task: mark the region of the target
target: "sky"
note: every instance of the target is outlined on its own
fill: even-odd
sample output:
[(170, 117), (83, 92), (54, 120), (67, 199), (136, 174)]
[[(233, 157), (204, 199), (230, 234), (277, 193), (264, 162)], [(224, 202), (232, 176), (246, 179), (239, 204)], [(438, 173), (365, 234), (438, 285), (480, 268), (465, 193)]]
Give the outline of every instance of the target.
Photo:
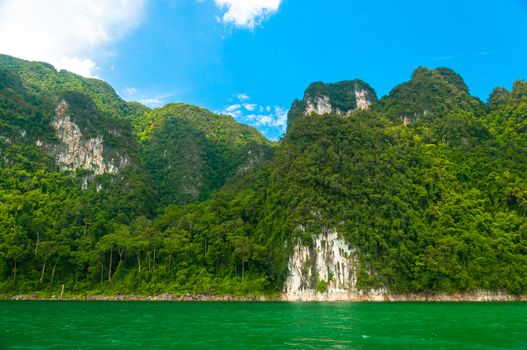
[(285, 132), (288, 110), (295, 98), (302, 98), (304, 90), (313, 81), (333, 82), (359, 78), (369, 83), (381, 97), (398, 84), (409, 80), (413, 70), (421, 65), (431, 68), (443, 66), (452, 68), (462, 75), (473, 94), (485, 101), (494, 87), (500, 86), (510, 89), (516, 79), (527, 79), (527, 0), (444, 0), (440, 1), (392, 0), (128, 0), (0, 0), (0, 52), (22, 58), (50, 62), (58, 69), (66, 69), (84, 76), (100, 78), (111, 84), (120, 96), (127, 100), (139, 101), (153, 108), (172, 102), (183, 102), (198, 105), (218, 113), (230, 114), (238, 121), (257, 127), (268, 138), (277, 139)]

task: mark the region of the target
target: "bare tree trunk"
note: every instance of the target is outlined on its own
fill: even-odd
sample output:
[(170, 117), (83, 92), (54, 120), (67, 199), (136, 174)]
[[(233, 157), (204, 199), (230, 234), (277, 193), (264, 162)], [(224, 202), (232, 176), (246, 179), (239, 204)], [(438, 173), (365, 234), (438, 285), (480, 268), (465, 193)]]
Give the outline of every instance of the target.
[(36, 242), (34, 254), (36, 255), (37, 253), (40, 241), (40, 232), (37, 232), (37, 242)]
[(14, 267), (13, 271), (14, 275), (14, 284), (16, 285), (17, 268), (17, 261), (15, 257), (14, 262)]
[(152, 271), (156, 270), (155, 269), (156, 261), (156, 249), (154, 249), (153, 260), (153, 266)]
[(51, 284), (52, 285), (53, 285), (55, 272), (57, 263), (57, 261), (55, 261), (55, 262), (52, 269)]
[(113, 247), (111, 247), (110, 254), (109, 262), (108, 273), (108, 281), (111, 282), (112, 266), (113, 249)]
[(64, 293), (64, 289), (65, 285), (63, 284), (62, 283), (61, 290), (60, 299), (63, 299)]
[(148, 272), (151, 272), (151, 256), (150, 252), (147, 253), (148, 261)]
[(118, 249), (119, 257), (119, 265), (122, 261), (124, 251), (124, 249)]
[(140, 251), (137, 251), (136, 254), (136, 256), (138, 264), (138, 272), (141, 273), (141, 266), (140, 255)]
[(45, 272), (46, 265), (47, 261), (47, 258), (48, 254), (46, 253), (44, 261), (41, 272), (40, 282), (43, 283)]

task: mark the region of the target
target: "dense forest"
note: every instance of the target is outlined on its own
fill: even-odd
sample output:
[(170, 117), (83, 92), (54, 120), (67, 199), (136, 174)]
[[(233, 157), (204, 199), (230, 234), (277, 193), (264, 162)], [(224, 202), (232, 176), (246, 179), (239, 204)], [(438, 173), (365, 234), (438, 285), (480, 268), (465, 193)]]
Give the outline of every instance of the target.
[[(256, 129), (235, 122), (233, 118), (185, 104), (172, 104), (155, 110), (122, 100), (109, 85), (99, 80), (83, 78), (43, 63), (28, 62), (0, 55), (0, 293), (58, 292), (63, 284), (67, 293), (191, 293), (219, 294), (279, 293), (288, 274), (287, 263), (296, 242), (308, 242), (324, 229), (333, 228), (358, 251), (361, 262), (357, 285), (363, 289), (383, 287), (395, 292), (460, 292), (482, 290), (527, 293), (527, 82), (517, 81), (511, 90), (496, 88), (485, 103), (472, 96), (462, 78), (451, 70), (418, 68), (409, 81), (395, 87), (387, 96), (378, 99), (370, 86), (360, 81), (331, 84), (314, 83), (291, 109), (287, 133), (280, 142), (270, 143)], [(335, 109), (322, 115), (305, 110), (312, 99), (322, 98)], [(369, 108), (358, 110), (357, 87), (367, 90)]]

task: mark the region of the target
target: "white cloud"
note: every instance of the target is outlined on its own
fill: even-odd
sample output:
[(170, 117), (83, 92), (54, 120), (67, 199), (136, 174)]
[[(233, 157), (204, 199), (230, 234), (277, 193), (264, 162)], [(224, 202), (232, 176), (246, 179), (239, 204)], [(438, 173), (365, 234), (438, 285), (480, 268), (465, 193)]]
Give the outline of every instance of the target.
[(288, 110), (279, 106), (261, 105), (254, 103), (242, 103), (242, 101), (246, 101), (250, 98), (240, 98), (240, 94), (236, 95), (236, 97), (241, 102), (226, 106), (223, 110), (217, 113), (230, 115), (238, 121), (258, 128), (264, 135), (271, 139), (276, 139), (285, 133), (287, 126), (287, 118)]
[(235, 112), (235, 111), (240, 109), (241, 107), (241, 105), (239, 104), (232, 104), (234, 105), (230, 105), (225, 108), (225, 111), (229, 113)]
[(136, 88), (131, 87), (127, 87), (122, 91), (127, 95), (134, 95), (138, 92)]
[(161, 99), (154, 97), (150, 97), (152, 98), (147, 98), (141, 99), (137, 102), (139, 102), (144, 105), (150, 108), (155, 108), (163, 106), (165, 103), (165, 101)]
[(240, 100), (247, 100), (251, 98), (246, 94), (244, 93), (239, 93), (236, 95), (236, 99), (237, 98)]
[(56, 68), (60, 69), (64, 69), (86, 77), (92, 77), (96, 78), (98, 77), (94, 74), (97, 69), (95, 62), (88, 58), (82, 59), (76, 57), (72, 58), (68, 57), (63, 57), (55, 61), (55, 62), (42, 59), (43, 60), (54, 64)]
[(244, 103), (243, 106), (246, 110), (250, 111), (254, 111), (258, 106), (255, 104)]
[(47, 61), (59, 69), (66, 69), (81, 75), (90, 77), (95, 76), (96, 66), (94, 59), (94, 53), (98, 50), (123, 36), (140, 22), (146, 0), (0, 0), (0, 52), (29, 60)]
[(256, 26), (261, 23), (262, 20), (276, 12), (280, 5), (282, 0), (215, 0), (216, 5), (225, 12), (221, 20), (225, 23), (232, 24), (238, 27), (252, 29)]
[(166, 92), (168, 93), (164, 93), (153, 96), (149, 96), (141, 98), (140, 97), (137, 101), (149, 107), (150, 108), (155, 108), (160, 107), (166, 104), (167, 104), (169, 98), (173, 97), (177, 93), (175, 92)]
[(265, 126), (277, 128), (282, 132), (285, 132), (287, 125), (287, 118), (288, 110), (282, 108), (278, 106), (272, 107), (268, 106), (271, 112), (267, 114), (249, 114), (244, 117), (250, 120), (254, 120), (254, 124), (257, 126)]

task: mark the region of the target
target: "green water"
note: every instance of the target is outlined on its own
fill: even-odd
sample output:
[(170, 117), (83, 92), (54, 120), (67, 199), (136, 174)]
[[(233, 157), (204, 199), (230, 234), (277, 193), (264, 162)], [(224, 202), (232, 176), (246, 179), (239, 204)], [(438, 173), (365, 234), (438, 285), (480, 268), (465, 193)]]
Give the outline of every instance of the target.
[(44, 301), (2, 301), (0, 305), (0, 335), (4, 348), (15, 349), (172, 349), (242, 348), (247, 349), (292, 348), (309, 349), (527, 349), (527, 303), (215, 303), (109, 302)]

